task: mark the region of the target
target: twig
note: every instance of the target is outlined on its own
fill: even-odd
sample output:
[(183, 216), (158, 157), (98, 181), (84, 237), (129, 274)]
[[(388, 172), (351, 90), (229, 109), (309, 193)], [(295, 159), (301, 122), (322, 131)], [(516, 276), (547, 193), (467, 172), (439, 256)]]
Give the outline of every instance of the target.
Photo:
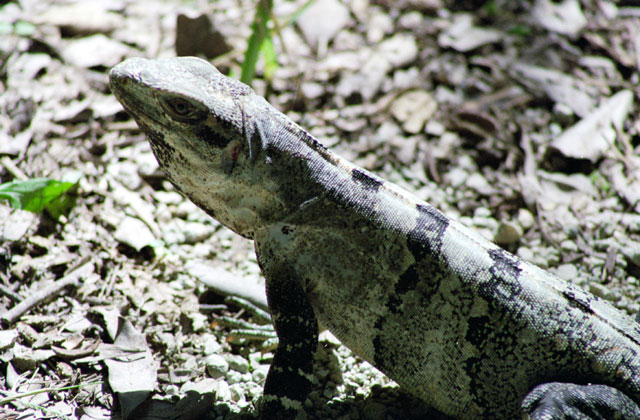
[[(39, 394), (45, 392), (56, 392), (69, 390), (73, 389), (80, 388), (87, 386), (101, 385), (105, 382), (100, 381), (100, 382), (89, 383), (85, 384), (80, 384), (57, 388), (53, 387), (47, 388), (42, 388), (35, 390), (16, 394), (7, 396), (6, 398), (0, 399), (0, 406), (18, 399), (25, 397)], [(0, 391), (6, 395), (10, 392), (0, 390)]]
[(15, 178), (20, 180), (24, 180), (28, 179), (27, 175), (18, 168), (11, 159), (7, 156), (6, 156), (1, 159), (0, 158), (0, 162), (5, 169), (12, 174)]
[(25, 313), (44, 300), (58, 295), (65, 288), (69, 286), (78, 286), (82, 277), (90, 273), (93, 269), (93, 263), (83, 260), (80, 265), (73, 268), (63, 277), (44, 289), (33, 293), (33, 295), (19, 303), (6, 313), (0, 316), (0, 323), (4, 325), (11, 325)]
[(4, 295), (8, 297), (16, 302), (21, 302), (23, 299), (20, 295), (16, 293), (7, 287), (1, 284), (0, 285), (0, 295)]

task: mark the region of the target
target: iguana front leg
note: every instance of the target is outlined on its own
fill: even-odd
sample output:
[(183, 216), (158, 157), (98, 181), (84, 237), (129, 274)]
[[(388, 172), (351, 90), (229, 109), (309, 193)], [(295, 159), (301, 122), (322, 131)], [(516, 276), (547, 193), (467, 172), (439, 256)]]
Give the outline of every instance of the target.
[(279, 343), (265, 383), (263, 401), (260, 410), (260, 420), (280, 420), (295, 419), (311, 389), (311, 382), (313, 367), (313, 358), (318, 342), (318, 328), (315, 315), (306, 295), (298, 281), (296, 273), (292, 270), (282, 269), (273, 274), (265, 272), (267, 297)]
[(623, 420), (640, 419), (640, 409), (636, 403), (618, 389), (605, 385), (581, 385), (570, 383), (553, 382), (540, 385), (534, 388), (523, 401), (522, 408), (526, 419), (535, 420), (577, 420), (594, 419)]

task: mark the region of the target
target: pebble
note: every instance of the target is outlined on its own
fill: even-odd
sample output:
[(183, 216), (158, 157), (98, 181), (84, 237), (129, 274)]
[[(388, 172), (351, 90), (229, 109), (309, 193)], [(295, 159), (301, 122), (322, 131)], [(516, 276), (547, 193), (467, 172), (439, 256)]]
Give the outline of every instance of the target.
[(527, 247), (519, 247), (517, 251), (517, 255), (522, 259), (529, 262), (533, 261), (534, 256), (534, 252), (529, 248)]
[(225, 378), (228, 384), (234, 384), (243, 382), (243, 378), (242, 374), (238, 372), (233, 370), (229, 370), (226, 375)]
[(393, 21), (389, 14), (382, 12), (378, 11), (372, 15), (367, 23), (368, 26), (366, 36), (367, 36), (367, 40), (370, 44), (374, 44), (378, 43), (383, 40), (385, 35), (389, 33), (393, 30)]
[(218, 384), (217, 395), (217, 400), (220, 401), (229, 401), (232, 399), (231, 395), (231, 391), (228, 383), (224, 381), (219, 381)]
[(438, 36), (438, 44), (444, 48), (452, 48), (457, 51), (462, 52), (466, 52), (471, 51), (483, 45), (499, 41), (502, 37), (501, 32), (494, 30), (477, 27), (473, 25), (473, 18), (470, 14), (462, 13), (455, 16), (450, 26), (442, 33)]
[(205, 225), (201, 223), (193, 222), (188, 222), (183, 225), (182, 230), (184, 237), (184, 242), (188, 244), (194, 244), (202, 241), (206, 239), (212, 235), (214, 231), (213, 227), (209, 225)]
[(203, 344), (203, 354), (208, 356), (209, 355), (217, 354), (222, 352), (222, 346), (213, 335), (207, 335)]
[(391, 105), (390, 111), (395, 118), (401, 123), (403, 130), (411, 134), (416, 134), (423, 130), (425, 124), (433, 115), (437, 109), (437, 104), (431, 95), (427, 91), (421, 90), (414, 90), (405, 93), (396, 98)]
[(589, 291), (593, 294), (606, 300), (611, 301), (615, 299), (615, 296), (608, 287), (602, 284), (593, 282), (589, 284)]
[(69, 64), (79, 67), (88, 68), (98, 66), (111, 67), (119, 63), (125, 56), (133, 54), (131, 49), (123, 44), (102, 34), (97, 34), (86, 37), (72, 40), (60, 52), (65, 61)]
[(621, 248), (621, 252), (628, 258), (636, 265), (640, 266), (640, 242), (625, 241), (625, 246)]
[(320, 96), (324, 94), (324, 87), (322, 84), (313, 82), (305, 82), (300, 85), (300, 91), (303, 97), (307, 99), (307, 100), (311, 100), (319, 98)]
[(348, 9), (344, 4), (337, 0), (316, 0), (298, 17), (297, 24), (310, 46), (315, 49), (322, 43), (329, 43), (337, 33), (346, 26), (350, 18)]
[(472, 189), (476, 190), (479, 194), (488, 196), (492, 195), (494, 190), (492, 186), (488, 182), (484, 176), (479, 173), (473, 172), (467, 179), (467, 186)]
[(345, 98), (347, 98), (355, 94), (361, 96), (363, 101), (367, 102), (371, 100), (377, 92), (379, 92), (388, 72), (391, 68), (390, 62), (381, 54), (377, 52), (372, 52), (364, 61), (361, 70), (342, 78), (336, 87), (336, 94)]
[(517, 220), (521, 227), (525, 230), (527, 230), (533, 227), (535, 223), (535, 218), (531, 212), (528, 209), (522, 208), (518, 210)]
[(8, 330), (0, 331), (0, 350), (4, 350), (13, 345), (18, 337), (18, 331), (15, 329), (11, 329), (13, 330)]
[(266, 379), (267, 373), (268, 375), (269, 366), (267, 365), (260, 365), (256, 367), (252, 373), (252, 380), (257, 383), (263, 383)]
[(394, 68), (403, 67), (415, 61), (418, 55), (418, 49), (416, 41), (412, 35), (401, 33), (399, 33), (384, 41), (379, 44), (378, 50), (382, 55)]
[(217, 354), (210, 354), (205, 360), (206, 368), (207, 372), (212, 378), (217, 379), (223, 377), (227, 373), (229, 369), (229, 365), (225, 358)]
[(468, 177), (468, 173), (463, 169), (456, 166), (451, 169), (450, 171), (445, 174), (444, 178), (446, 182), (450, 185), (455, 188), (463, 186), (466, 181)]
[(494, 238), (494, 242), (500, 245), (510, 245), (518, 242), (521, 238), (523, 234), (522, 228), (519, 224), (512, 222), (501, 222), (498, 227), (497, 231)]
[(138, 251), (140, 251), (143, 247), (151, 245), (156, 239), (146, 224), (137, 218), (126, 216), (120, 223), (113, 236), (118, 242), (123, 243)]
[[(24, 237), (28, 231), (35, 223), (37, 218), (36, 214), (25, 210), (16, 209), (8, 215), (5, 214), (1, 215), (6, 217), (4, 227), (0, 226), (1, 239), (7, 241), (17, 241)], [(1, 210), (8, 210), (8, 206)]]
[(555, 269), (555, 274), (562, 279), (575, 283), (578, 277), (578, 271), (574, 264), (562, 264)]
[(244, 388), (241, 384), (237, 383), (235, 384), (229, 386), (229, 387), (231, 399), (236, 402), (238, 402), (244, 398)]
[(224, 356), (230, 368), (236, 371), (241, 373), (245, 373), (249, 371), (249, 362), (244, 357), (237, 355), (229, 354)]

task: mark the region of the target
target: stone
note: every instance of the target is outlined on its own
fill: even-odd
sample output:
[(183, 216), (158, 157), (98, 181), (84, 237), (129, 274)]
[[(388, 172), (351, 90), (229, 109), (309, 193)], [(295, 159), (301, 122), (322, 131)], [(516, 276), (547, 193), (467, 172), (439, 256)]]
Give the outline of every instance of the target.
[(229, 369), (229, 365), (225, 358), (217, 354), (211, 354), (205, 359), (205, 363), (207, 372), (212, 378), (217, 379), (223, 377), (227, 373)]
[(337, 0), (316, 0), (298, 17), (297, 24), (311, 48), (317, 49), (320, 44), (325, 44), (332, 40), (339, 31), (344, 28), (350, 19), (349, 10), (344, 4)]

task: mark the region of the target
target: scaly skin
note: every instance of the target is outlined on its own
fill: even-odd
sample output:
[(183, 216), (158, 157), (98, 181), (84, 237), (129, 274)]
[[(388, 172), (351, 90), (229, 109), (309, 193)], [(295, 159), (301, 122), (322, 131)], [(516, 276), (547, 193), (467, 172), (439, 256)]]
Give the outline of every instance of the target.
[(636, 322), (607, 303), (506, 252), (400, 188), (336, 156), (244, 84), (228, 78), (203, 60), (188, 57), (158, 60), (130, 59), (111, 69), (110, 80), (115, 95), (147, 135), (158, 162), (176, 188), (213, 217), (243, 237), (254, 240), (259, 263), (266, 279), (268, 300), (280, 342), (265, 385), (261, 419), (293, 419), (310, 390), (313, 353), (317, 345), (317, 319), (356, 354), (376, 366), (410, 392), (442, 412), (457, 419), (555, 419), (640, 418), (640, 328)]

